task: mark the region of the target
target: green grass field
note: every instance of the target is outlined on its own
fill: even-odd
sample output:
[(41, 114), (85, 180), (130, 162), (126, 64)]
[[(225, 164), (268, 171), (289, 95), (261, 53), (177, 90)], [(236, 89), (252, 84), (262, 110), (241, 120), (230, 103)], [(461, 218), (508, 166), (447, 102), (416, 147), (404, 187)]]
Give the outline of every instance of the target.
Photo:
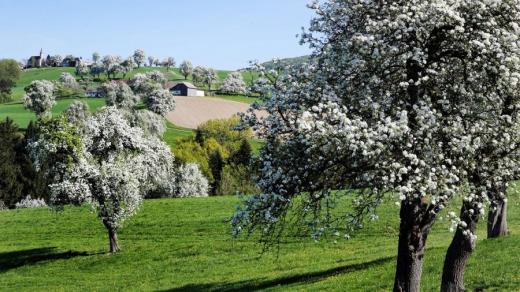
[[(372, 223), (350, 240), (313, 242), (307, 235), (285, 237), (277, 249), (261, 255), (261, 246), (252, 238), (231, 239), (228, 221), (238, 201), (235, 197), (212, 197), (207, 198), (147, 200), (137, 215), (129, 220), (119, 235), (122, 252), (113, 256), (107, 255), (108, 245), (105, 231), (101, 223), (88, 207), (70, 207), (59, 213), (44, 209), (0, 211), (0, 288), (11, 291), (149, 290), (172, 291), (248, 291), (259, 289), (270, 291), (383, 291), (392, 289), (398, 231), (398, 207), (388, 201), (380, 210), (380, 220)], [(471, 259), (466, 274), (466, 285), (469, 290), (482, 289), (511, 291), (520, 289), (520, 208), (516, 194), (509, 209), (511, 235), (503, 239), (484, 240), (484, 226), (480, 226), (477, 250)], [(422, 291), (438, 291), (444, 254), (452, 236), (448, 231), (448, 221), (438, 221), (428, 241), (422, 283)]]
[(169, 122), (167, 122), (167, 127), (166, 131), (163, 136), (163, 139), (165, 143), (169, 145), (172, 149), (176, 146), (178, 140), (182, 138), (194, 136), (194, 131), (191, 129), (179, 127), (174, 125)]
[(212, 98), (218, 98), (227, 100), (234, 101), (251, 104), (252, 103), (258, 101), (258, 98), (245, 96), (239, 95), (219, 95), (215, 96), (209, 96)]
[(43, 68), (41, 69), (30, 69), (22, 72), (21, 76), (16, 85), (12, 91), (12, 97), (14, 101), (21, 99), (25, 93), (24, 90), (25, 87), (35, 80), (57, 80), (61, 74), (61, 73), (65, 72), (72, 73), (76, 72), (74, 68)]
[[(23, 103), (20, 101), (7, 104), (0, 104), (0, 120), (5, 120), (6, 117), (9, 117), (15, 121), (21, 129), (25, 129), (31, 120), (35, 120), (36, 118), (35, 114), (30, 111), (25, 109)], [(91, 110), (93, 111), (102, 106), (105, 105), (105, 100), (100, 98), (84, 98), (80, 99), (63, 99), (57, 100), (56, 105), (52, 109), (53, 115), (57, 115), (63, 112), (72, 102), (76, 100), (80, 100), (88, 104)]]

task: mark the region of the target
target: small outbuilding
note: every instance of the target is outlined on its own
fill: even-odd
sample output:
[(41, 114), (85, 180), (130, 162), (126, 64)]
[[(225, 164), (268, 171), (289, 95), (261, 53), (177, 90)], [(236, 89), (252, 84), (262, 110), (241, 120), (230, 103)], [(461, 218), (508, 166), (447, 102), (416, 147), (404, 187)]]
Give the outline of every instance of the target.
[(175, 96), (201, 96), (199, 97), (205, 96), (204, 91), (199, 89), (191, 83), (187, 82), (182, 82), (178, 83), (172, 84), (169, 86), (169, 91)]

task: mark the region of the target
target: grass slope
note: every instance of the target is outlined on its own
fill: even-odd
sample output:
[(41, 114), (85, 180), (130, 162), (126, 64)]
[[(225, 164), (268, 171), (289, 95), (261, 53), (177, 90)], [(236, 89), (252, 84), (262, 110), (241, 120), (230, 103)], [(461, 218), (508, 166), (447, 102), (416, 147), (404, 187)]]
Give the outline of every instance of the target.
[[(348, 241), (343, 240), (315, 243), (306, 236), (294, 236), (283, 240), (278, 249), (260, 256), (261, 247), (251, 239), (231, 240), (228, 221), (238, 201), (233, 197), (212, 197), (206, 198), (147, 200), (137, 215), (129, 220), (119, 235), (123, 252), (113, 256), (106, 255), (107, 243), (106, 233), (100, 222), (88, 207), (70, 207), (60, 214), (44, 209), (1, 211), (0, 216), (0, 284), (1, 290), (24, 291), (137, 290), (202, 291), (212, 290), (227, 291), (248, 291), (259, 289), (270, 291), (315, 291), (319, 290), (340, 291), (375, 291), (390, 290), (392, 286), (398, 231), (398, 208), (389, 201), (380, 210), (380, 220), (369, 225), (360, 233)], [(466, 282), (468, 289), (520, 290), (520, 227), (520, 206), (513, 202), (509, 209), (511, 236), (495, 240), (479, 240), (477, 250), (467, 267)], [(444, 254), (452, 236), (447, 230), (448, 222), (442, 221), (437, 223), (428, 241), (422, 284), (422, 291), (438, 291)], [(480, 227), (479, 238), (484, 238), (484, 226)]]
[[(4, 120), (6, 117), (10, 117), (12, 119), (17, 123), (20, 128), (25, 129), (31, 120), (37, 119), (34, 113), (24, 108), (23, 102), (17, 101), (19, 102), (15, 102), (7, 104), (0, 104), (0, 120)], [(93, 111), (102, 106), (105, 105), (105, 100), (100, 98), (84, 98), (80, 99), (63, 99), (57, 100), (56, 105), (52, 109), (53, 115), (57, 115), (63, 112), (72, 102), (76, 100), (80, 100), (88, 104), (91, 110)]]
[(21, 99), (25, 93), (24, 90), (25, 87), (35, 80), (58, 80), (59, 76), (64, 72), (67, 72), (72, 74), (75, 72), (75, 68), (63, 68), (48, 68), (34, 69), (30, 69), (23, 71), (16, 85), (12, 91), (12, 96), (14, 101)]
[[(48, 68), (30, 69), (23, 71), (20, 78), (12, 91), (12, 96), (14, 101), (20, 100), (23, 96), (25, 87), (35, 80), (58, 80), (61, 73), (66, 72), (74, 74), (76, 68), (55, 67), (57, 68)], [(144, 73), (152, 71), (159, 71), (165, 74), (168, 80), (177, 81), (184, 81), (184, 78), (178, 68), (171, 68), (168, 70), (164, 67), (141, 67), (133, 70), (126, 75), (125, 79), (129, 79), (139, 73)], [(252, 78), (256, 78), (257, 74), (247, 71), (241, 71), (242, 74), (246, 83), (250, 85)], [(233, 71), (224, 70), (216, 70), (220, 80), (217, 82), (222, 84), (223, 80)], [(101, 81), (106, 81), (106, 77), (103, 73), (101, 76)], [(191, 76), (188, 77), (188, 81), (192, 81)], [(122, 75), (118, 75), (117, 78), (122, 78)]]
[(166, 131), (163, 136), (163, 139), (165, 143), (169, 145), (172, 149), (176, 146), (178, 140), (182, 138), (194, 136), (195, 132), (191, 129), (184, 128), (176, 126), (169, 122), (167, 122), (167, 126)]

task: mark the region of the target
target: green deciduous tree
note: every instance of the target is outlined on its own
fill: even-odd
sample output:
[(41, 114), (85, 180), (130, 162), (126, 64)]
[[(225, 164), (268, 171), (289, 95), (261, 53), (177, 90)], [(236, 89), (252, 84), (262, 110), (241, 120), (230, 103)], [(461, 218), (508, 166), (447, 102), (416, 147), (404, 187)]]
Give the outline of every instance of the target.
[(6, 102), (11, 100), (11, 90), (16, 84), (16, 83), (20, 77), (21, 71), (19, 64), (15, 60), (9, 59), (0, 60), (0, 103)]

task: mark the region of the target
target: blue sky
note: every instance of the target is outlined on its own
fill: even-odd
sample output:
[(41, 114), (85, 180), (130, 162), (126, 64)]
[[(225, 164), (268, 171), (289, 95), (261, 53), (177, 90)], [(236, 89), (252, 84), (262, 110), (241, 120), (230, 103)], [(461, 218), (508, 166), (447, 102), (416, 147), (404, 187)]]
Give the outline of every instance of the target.
[(93, 51), (98, 51), (101, 55), (114, 54), (127, 57), (137, 48), (143, 48), (147, 54), (162, 58), (172, 55), (179, 62), (185, 59), (191, 60), (195, 65), (205, 65), (220, 69), (237, 69), (247, 66), (249, 60), (268, 60), (274, 57), (290, 57), (303, 55), (309, 52), (307, 47), (299, 45), (297, 36), (301, 31), (301, 27), (308, 27), (313, 12), (306, 7), (308, 0), (126, 0), (0, 0), (0, 30), (2, 37), (0, 48), (0, 58), (9, 58), (22, 59), (38, 53), (42, 47), (45, 54), (70, 54), (90, 58)]

